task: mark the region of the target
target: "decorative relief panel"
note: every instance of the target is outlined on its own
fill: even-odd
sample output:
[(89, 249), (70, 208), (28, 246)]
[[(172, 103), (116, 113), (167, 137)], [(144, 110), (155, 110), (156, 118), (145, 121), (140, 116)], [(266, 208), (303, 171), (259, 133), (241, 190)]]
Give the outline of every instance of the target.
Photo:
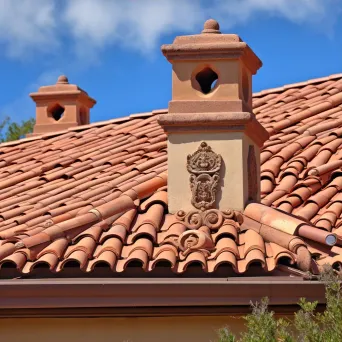
[(192, 252), (197, 251), (201, 252), (209, 257), (211, 251), (215, 250), (215, 245), (210, 236), (204, 232), (199, 230), (188, 230), (182, 234), (179, 238), (179, 247), (182, 251), (182, 255), (185, 257)]
[(221, 211), (216, 209), (212, 209), (205, 211), (198, 211), (194, 210), (187, 213), (181, 210), (176, 213), (176, 218), (187, 228), (177, 239), (176, 237), (172, 243), (181, 250), (180, 256), (185, 258), (192, 252), (201, 252), (208, 257), (211, 252), (215, 251), (215, 245), (212, 239), (212, 234), (218, 231), (224, 224), (227, 225), (234, 226), (237, 230), (243, 222), (243, 217), (240, 212), (232, 210)]
[(190, 174), (190, 185), (192, 193), (192, 198), (191, 202), (194, 207), (203, 211), (212, 208), (215, 203), (217, 187), (219, 180), (219, 173), (221, 166), (222, 159), (221, 155), (214, 153), (209, 145), (203, 141), (197, 151), (191, 155), (188, 155), (187, 160), (187, 169)]

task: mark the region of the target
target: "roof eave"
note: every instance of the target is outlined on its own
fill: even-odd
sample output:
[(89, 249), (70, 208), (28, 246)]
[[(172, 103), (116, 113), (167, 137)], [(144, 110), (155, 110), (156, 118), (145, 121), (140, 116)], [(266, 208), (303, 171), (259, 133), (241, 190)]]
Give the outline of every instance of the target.
[(187, 307), (187, 314), (196, 315), (223, 314), (242, 307), (249, 308), (251, 302), (258, 301), (267, 294), (271, 307), (278, 307), (277, 312), (287, 311), (288, 305), (296, 305), (302, 296), (311, 301), (316, 299), (320, 304), (325, 304), (324, 285), (317, 281), (304, 280), (298, 277), (280, 279), (273, 277), (238, 278), (194, 279), (140, 279), (135, 278), (127, 279), (108, 279), (104, 278), (88, 279), (44, 279), (34, 280), (26, 279), (6, 280), (0, 281), (0, 316), (5, 317), (26, 317), (30, 316), (41, 317), (69, 317), (73, 311), (79, 318), (79, 309), (86, 309), (88, 315), (110, 315), (110, 309), (114, 315), (122, 310), (129, 315), (145, 316), (158, 314), (163, 315), (164, 310), (168, 315), (177, 315)]

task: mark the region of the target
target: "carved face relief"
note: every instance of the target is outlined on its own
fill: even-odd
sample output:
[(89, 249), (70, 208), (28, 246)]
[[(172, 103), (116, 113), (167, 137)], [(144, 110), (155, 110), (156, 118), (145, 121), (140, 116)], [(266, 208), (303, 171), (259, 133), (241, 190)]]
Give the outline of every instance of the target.
[(203, 211), (212, 208), (216, 199), (216, 194), (219, 178), (219, 174), (222, 159), (221, 156), (212, 151), (211, 147), (204, 142), (203, 141), (197, 151), (193, 154), (187, 156), (187, 169), (190, 174), (190, 185), (192, 193), (192, 204), (194, 207)]
[(186, 249), (191, 248), (197, 245), (198, 243), (198, 237), (194, 234), (190, 235), (189, 235), (184, 242), (184, 245)]
[(182, 251), (181, 256), (185, 257), (189, 254), (195, 251), (199, 251), (207, 255), (209, 255), (211, 251), (215, 250), (215, 245), (210, 235), (202, 231), (196, 230), (191, 230), (183, 233), (179, 236), (179, 249)]
[(190, 173), (199, 174), (205, 172), (211, 174), (219, 171), (221, 166), (221, 156), (212, 151), (211, 147), (206, 144), (208, 143), (202, 142), (200, 146), (196, 152), (192, 155), (188, 155), (188, 159), (187, 168)]

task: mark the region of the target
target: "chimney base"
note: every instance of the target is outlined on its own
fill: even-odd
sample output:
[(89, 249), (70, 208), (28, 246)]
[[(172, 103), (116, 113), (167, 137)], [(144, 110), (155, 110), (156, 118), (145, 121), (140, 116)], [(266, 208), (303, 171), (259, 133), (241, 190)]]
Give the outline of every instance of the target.
[[(215, 202), (212, 207), (221, 210), (234, 209), (232, 210), (243, 211), (246, 205), (252, 201), (260, 201), (260, 196), (259, 187), (256, 187), (254, 195), (249, 191), (260, 177), (260, 149), (243, 131), (219, 132), (210, 132), (204, 133), (203, 131), (199, 133), (168, 133), (168, 157), (169, 161), (168, 172), (168, 186), (169, 208), (169, 213), (176, 213), (180, 210), (187, 212), (196, 209), (192, 203), (193, 193), (190, 180), (191, 175), (187, 170), (187, 162), (188, 156), (194, 154), (204, 141), (216, 154), (221, 155), (222, 161), (218, 176), (218, 183), (215, 195)], [(254, 155), (250, 156), (252, 150)]]

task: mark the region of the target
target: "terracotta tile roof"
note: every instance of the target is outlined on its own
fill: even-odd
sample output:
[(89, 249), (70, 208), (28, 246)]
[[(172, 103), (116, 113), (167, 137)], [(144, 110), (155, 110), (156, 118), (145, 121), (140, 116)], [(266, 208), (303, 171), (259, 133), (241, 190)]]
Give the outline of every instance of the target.
[[(46, 267), (51, 274), (64, 275), (67, 269), (78, 270), (90, 274), (105, 269), (116, 275), (129, 274), (130, 270), (143, 269), (148, 274), (168, 270), (176, 274), (191, 274), (194, 265), (203, 270), (203, 274), (212, 274), (221, 269), (231, 273), (271, 272), (287, 265), (302, 271), (308, 268), (308, 249), (312, 271), (326, 262), (336, 265), (342, 262), (342, 253), (339, 236), (342, 236), (341, 172), (342, 122), (342, 74), (291, 85), (254, 94), (254, 113), (271, 135), (261, 152), (262, 170), (261, 177), (262, 205), (249, 205), (241, 217), (231, 218), (228, 213), (212, 212), (220, 224), (213, 227), (213, 221), (201, 219), (203, 224), (194, 230), (186, 217), (167, 214), (167, 151), (166, 136), (156, 120), (157, 115), (167, 112), (162, 110), (97, 123), (0, 145), (0, 277), (26, 275), (39, 276)], [(284, 215), (285, 227), (294, 227), (291, 233), (276, 223), (282, 212), (267, 207), (273, 207), (291, 215)], [(330, 231), (338, 236), (337, 244), (333, 248), (326, 242)]]

